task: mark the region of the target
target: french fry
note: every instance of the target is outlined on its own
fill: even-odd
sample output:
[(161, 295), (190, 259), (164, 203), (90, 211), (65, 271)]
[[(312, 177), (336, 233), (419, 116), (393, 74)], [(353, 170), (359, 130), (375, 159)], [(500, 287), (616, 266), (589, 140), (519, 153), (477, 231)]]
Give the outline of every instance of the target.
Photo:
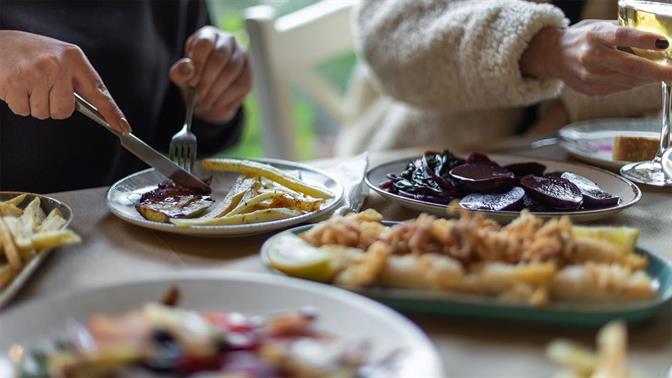
[(36, 227), (36, 232), (57, 230), (60, 229), (65, 225), (66, 221), (63, 217), (61, 212), (55, 208), (49, 214), (44, 220), (43, 222)]
[[(252, 212), (223, 217), (208, 219), (195, 225), (205, 225), (209, 226), (218, 225), (226, 225), (245, 224), (265, 222), (275, 220), (289, 218), (303, 214), (300, 211), (286, 208), (272, 208), (270, 209), (257, 210)], [(180, 227), (189, 227), (194, 225), (193, 220), (177, 219), (171, 219), (171, 222)]]
[(0, 266), (0, 289), (1, 289), (7, 286), (15, 276), (16, 272), (9, 264), (5, 264)]
[(12, 236), (15, 244), (22, 258), (27, 261), (32, 256), (34, 252), (32, 244), (32, 237), (33, 231), (31, 225), (27, 224), (25, 220), (21, 218), (11, 217), (2, 217), (8, 230)]
[(260, 180), (256, 177), (248, 177), (240, 176), (237, 180), (227, 194), (227, 195), (222, 201), (218, 203), (204, 216), (193, 220), (195, 222), (201, 219), (210, 219), (224, 216), (234, 208), (237, 206), (243, 196), (248, 192), (252, 190), (257, 190), (260, 186)]
[(226, 217), (249, 212), (256, 206), (267, 199), (271, 199), (277, 196), (281, 196), (283, 194), (280, 192), (275, 192), (269, 191), (264, 193), (258, 194), (253, 197), (249, 199), (245, 199), (241, 200), (237, 207), (232, 210), (226, 214)]
[(34, 234), (32, 238), (33, 248), (36, 250), (41, 250), (59, 247), (68, 244), (73, 244), (81, 242), (81, 238), (76, 234), (70, 230), (54, 230), (50, 231), (44, 231)]
[(281, 191), (281, 195), (276, 196), (272, 198), (273, 200), (269, 207), (285, 207), (294, 209), (298, 209), (303, 211), (310, 212), (319, 210), (324, 201), (323, 199), (318, 199), (302, 197), (298, 197), (297, 194), (292, 195), (286, 191)]
[(4, 202), (0, 202), (0, 216), (10, 216), (17, 217), (22, 215), (23, 214), (23, 210), (22, 210), (15, 205)]
[(0, 217), (0, 242), (3, 246), (4, 252), (9, 264), (13, 269), (18, 270), (22, 268), (23, 264), (19, 254), (18, 250), (15, 245), (12, 237), (3, 219)]
[(595, 378), (628, 377), (630, 374), (627, 364), (627, 331), (623, 322), (612, 322), (603, 327), (598, 334), (597, 340), (598, 348), (598, 359), (596, 367), (592, 375)]
[(205, 169), (211, 170), (235, 172), (250, 175), (254, 175), (264, 177), (288, 188), (316, 198), (328, 199), (333, 197), (333, 194), (327, 190), (313, 185), (308, 184), (296, 178), (291, 176), (279, 169), (268, 165), (256, 162), (232, 159), (205, 159), (202, 164)]
[(23, 221), (33, 229), (38, 225), (45, 219), (46, 215), (41, 208), (41, 203), (40, 199), (36, 197), (27, 205), (21, 217)]
[(21, 205), (26, 198), (28, 194), (24, 193), (17, 196), (3, 202), (2, 203), (15, 206), (17, 207)]
[(555, 340), (547, 347), (547, 356), (554, 361), (559, 364), (583, 375), (588, 375), (594, 370), (597, 363), (597, 356), (589, 349), (565, 340)]

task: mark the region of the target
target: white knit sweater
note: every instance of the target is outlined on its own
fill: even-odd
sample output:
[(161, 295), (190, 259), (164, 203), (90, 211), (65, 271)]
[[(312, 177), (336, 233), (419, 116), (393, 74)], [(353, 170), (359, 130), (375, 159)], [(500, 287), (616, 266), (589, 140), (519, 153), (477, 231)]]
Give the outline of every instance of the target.
[[(356, 8), (353, 22), (357, 50), (364, 62), (354, 75), (349, 94), (350, 121), (342, 133), (337, 149), (340, 154), (351, 154), (366, 150), (379, 150), (417, 146), (450, 146), (506, 136), (513, 133), (522, 116), (521, 107), (550, 100), (563, 102), (569, 111), (572, 120), (611, 116), (636, 116), (658, 109), (660, 105), (659, 86), (649, 86), (632, 91), (603, 97), (587, 97), (565, 87), (559, 80), (524, 78), (519, 68), (519, 60), (532, 37), (546, 26), (565, 26), (567, 21), (561, 11), (553, 5), (521, 0), (362, 0)], [(613, 19), (616, 13), (616, 2), (612, 0), (589, 0), (583, 17)]]

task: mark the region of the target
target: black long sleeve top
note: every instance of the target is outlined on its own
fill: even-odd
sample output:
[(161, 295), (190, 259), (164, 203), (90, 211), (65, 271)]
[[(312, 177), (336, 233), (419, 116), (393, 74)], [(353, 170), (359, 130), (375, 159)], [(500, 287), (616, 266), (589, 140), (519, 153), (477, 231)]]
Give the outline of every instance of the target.
[[(147, 0), (125, 1), (34, 1), (0, 0), (0, 30), (19, 30), (47, 36), (78, 45), (85, 53), (133, 127), (134, 134), (158, 150), (166, 152), (171, 137), (182, 125), (185, 111), (184, 102), (179, 89), (170, 82), (168, 75), (170, 66), (182, 57), (186, 39), (196, 30), (210, 21), (204, 0), (151, 1)], [(77, 112), (68, 120), (42, 120), (14, 115), (4, 102), (0, 101), (0, 190), (17, 190), (44, 193), (108, 185), (128, 174), (143, 169), (145, 165), (121, 147), (117, 138)], [(199, 140), (199, 154), (210, 154), (234, 144), (239, 140), (243, 124), (243, 112), (241, 107), (234, 119), (225, 124), (216, 125), (203, 122), (195, 118), (192, 127)], [(0, 45), (0, 65), (3, 60)]]

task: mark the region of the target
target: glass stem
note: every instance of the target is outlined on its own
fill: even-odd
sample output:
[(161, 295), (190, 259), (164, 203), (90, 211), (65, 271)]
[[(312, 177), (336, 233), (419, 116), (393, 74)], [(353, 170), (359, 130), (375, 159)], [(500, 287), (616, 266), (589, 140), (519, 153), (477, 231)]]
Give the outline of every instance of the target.
[(659, 161), (666, 149), (670, 147), (670, 136), (672, 120), (671, 118), (672, 100), (672, 87), (664, 81), (662, 84), (662, 103), (663, 107), (662, 120), (662, 126), (659, 149), (653, 161)]

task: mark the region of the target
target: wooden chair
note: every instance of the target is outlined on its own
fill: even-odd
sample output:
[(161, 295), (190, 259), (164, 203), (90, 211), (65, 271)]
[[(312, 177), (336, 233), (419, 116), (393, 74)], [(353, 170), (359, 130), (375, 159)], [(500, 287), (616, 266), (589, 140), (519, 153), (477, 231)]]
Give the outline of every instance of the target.
[(316, 73), (315, 68), (318, 64), (353, 50), (353, 41), (350, 26), (350, 11), (354, 2), (350, 0), (324, 0), (283, 17), (277, 17), (274, 8), (266, 5), (249, 8), (245, 11), (245, 24), (250, 40), (250, 52), (256, 91), (260, 101), (262, 116), (262, 141), (265, 154), (270, 157), (296, 160), (299, 156), (296, 143), (296, 128), (292, 113), (292, 102), (291, 85), (295, 85), (310, 96), (339, 123), (344, 119), (342, 97), (339, 91)]

